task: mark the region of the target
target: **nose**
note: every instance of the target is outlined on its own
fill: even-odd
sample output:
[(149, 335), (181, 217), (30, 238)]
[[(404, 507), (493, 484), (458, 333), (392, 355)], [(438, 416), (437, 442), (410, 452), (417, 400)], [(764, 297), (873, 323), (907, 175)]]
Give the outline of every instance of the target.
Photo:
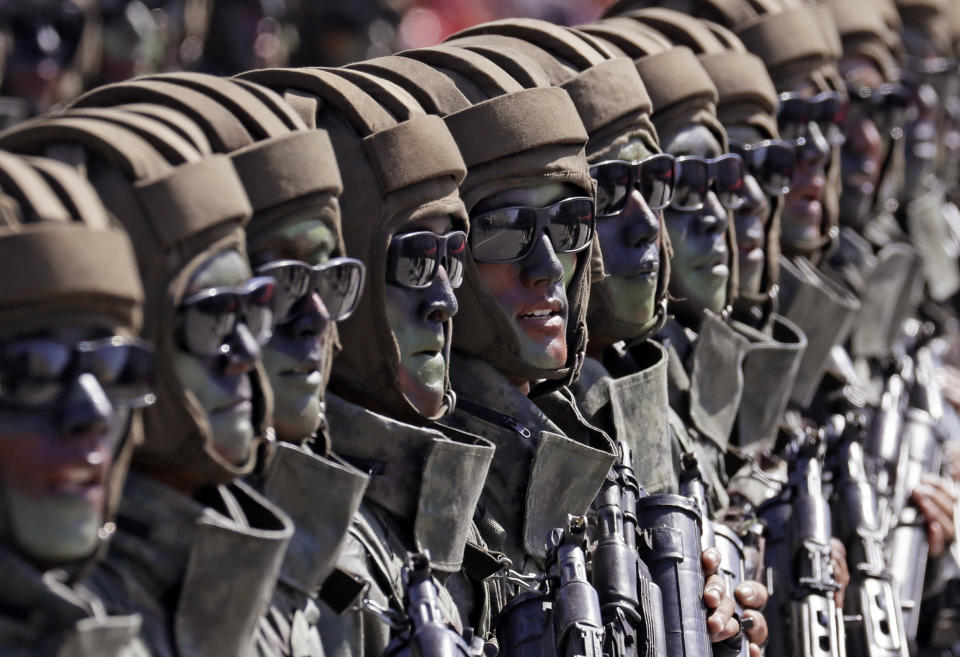
[(558, 282), (563, 279), (564, 272), (562, 264), (556, 254), (549, 238), (545, 232), (539, 235), (531, 251), (520, 263), (521, 274), (520, 278), (524, 285), (531, 288)]
[(864, 117), (847, 127), (845, 131), (846, 140), (845, 145), (851, 152), (872, 158), (879, 157), (883, 147), (883, 141), (879, 130), (873, 121)]
[(314, 291), (301, 301), (297, 316), (291, 327), (294, 336), (302, 338), (316, 337), (322, 335), (331, 322), (329, 313), (318, 293)]
[(260, 347), (253, 335), (245, 324), (239, 323), (229, 343), (230, 352), (224, 357), (225, 361), (223, 371), (225, 375), (249, 374), (254, 368), (261, 355)]
[(698, 226), (701, 231), (704, 235), (716, 238), (725, 234), (727, 230), (729, 221), (728, 213), (714, 192), (710, 191), (707, 195), (706, 201), (704, 207), (698, 215), (699, 219)]
[(757, 214), (769, 205), (766, 196), (757, 180), (752, 174), (748, 174), (744, 179), (744, 204), (736, 211), (738, 215), (750, 215)]
[(101, 385), (91, 373), (84, 373), (74, 381), (67, 395), (60, 419), (60, 427), (63, 435), (75, 439), (99, 439), (106, 436), (110, 428), (110, 417), (113, 411), (113, 407)]
[(458, 302), (452, 286), (449, 281), (445, 268), (441, 266), (428, 289), (428, 294), (422, 303), (423, 317), (428, 322), (442, 323), (453, 317), (458, 312)]
[(627, 222), (626, 233), (626, 243), (632, 248), (643, 248), (656, 241), (659, 236), (660, 224), (657, 214), (651, 209), (646, 201), (638, 191), (634, 191), (631, 195), (625, 210)]
[(798, 159), (800, 164), (813, 167), (823, 165), (827, 160), (830, 154), (830, 145), (826, 137), (818, 124), (814, 122), (810, 122), (807, 126), (807, 130), (804, 137), (804, 143), (798, 150)]

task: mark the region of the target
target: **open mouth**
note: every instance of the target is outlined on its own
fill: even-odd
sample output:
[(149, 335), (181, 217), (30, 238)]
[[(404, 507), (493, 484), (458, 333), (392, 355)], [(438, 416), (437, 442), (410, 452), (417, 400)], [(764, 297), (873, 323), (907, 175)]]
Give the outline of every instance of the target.
[(525, 309), (516, 315), (516, 320), (522, 325), (536, 330), (538, 329), (551, 331), (562, 328), (563, 322), (563, 314), (564, 306), (562, 302), (555, 299), (551, 299), (536, 304)]
[(84, 464), (64, 467), (59, 470), (48, 480), (47, 487), (51, 492), (64, 495), (83, 495), (94, 489), (103, 485), (104, 481), (104, 471), (102, 466), (93, 466)]

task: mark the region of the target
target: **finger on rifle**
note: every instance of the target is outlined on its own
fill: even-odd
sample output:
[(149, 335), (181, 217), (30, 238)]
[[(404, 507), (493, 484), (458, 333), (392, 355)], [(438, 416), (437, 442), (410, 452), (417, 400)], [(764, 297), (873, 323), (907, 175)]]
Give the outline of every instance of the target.
[(736, 597), (742, 606), (748, 609), (755, 609), (762, 610), (765, 606), (768, 600), (769, 594), (765, 586), (757, 581), (748, 580), (741, 583), (737, 588), (735, 592)]

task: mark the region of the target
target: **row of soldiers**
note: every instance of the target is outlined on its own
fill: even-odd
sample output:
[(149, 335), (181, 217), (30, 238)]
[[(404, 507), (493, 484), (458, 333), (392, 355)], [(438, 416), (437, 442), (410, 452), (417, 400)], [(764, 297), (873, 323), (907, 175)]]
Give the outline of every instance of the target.
[(935, 0), (619, 0), (601, 20), (572, 28), (521, 18), (476, 25), (432, 46), (334, 68), (270, 68), (222, 78), (193, 72), (150, 75), (92, 89), (60, 111), (0, 132), (0, 655), (309, 656), (372, 655), (726, 657), (898, 656), (950, 653), (960, 641), (960, 566), (954, 556), (956, 495), (950, 473), (960, 420), (949, 401), (960, 275), (960, 70), (960, 4)]

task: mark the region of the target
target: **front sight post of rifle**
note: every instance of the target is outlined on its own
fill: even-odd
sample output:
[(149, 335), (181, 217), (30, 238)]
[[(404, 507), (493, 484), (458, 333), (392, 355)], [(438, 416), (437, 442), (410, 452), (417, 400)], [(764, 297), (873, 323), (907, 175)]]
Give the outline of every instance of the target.
[(618, 442), (619, 456), (593, 505), (597, 528), (597, 540), (592, 560), (592, 582), (598, 594), (605, 633), (604, 650), (607, 657), (667, 657), (663, 629), (662, 599), (659, 588), (651, 580), (648, 567), (639, 559), (636, 550), (636, 504), (641, 492), (634, 474), (632, 456), (629, 446), (623, 442)]
[(586, 573), (587, 523), (586, 517), (570, 515), (568, 519), (567, 527), (554, 529), (548, 541), (546, 564), (553, 589), (553, 606), (552, 621), (555, 646), (558, 657), (602, 657), (604, 632), (599, 600), (596, 591), (590, 583)]
[(409, 554), (403, 573), (406, 592), (405, 606), (409, 622), (409, 627), (393, 640), (384, 653), (384, 657), (482, 657), (484, 653), (484, 642), (470, 631), (463, 637), (444, 621), (439, 605), (437, 584), (433, 581), (429, 552), (424, 552)]

